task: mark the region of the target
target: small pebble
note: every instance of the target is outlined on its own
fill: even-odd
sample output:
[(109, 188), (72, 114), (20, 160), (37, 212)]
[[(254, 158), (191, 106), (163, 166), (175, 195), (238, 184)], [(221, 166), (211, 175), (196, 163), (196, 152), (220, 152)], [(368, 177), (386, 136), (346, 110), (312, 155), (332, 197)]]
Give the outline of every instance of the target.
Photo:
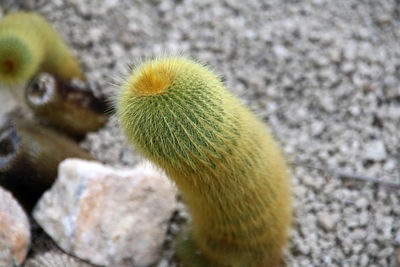
[(334, 229), (335, 225), (335, 221), (333, 219), (330, 214), (323, 213), (318, 216), (318, 222), (321, 227), (326, 231), (330, 231)]
[(380, 140), (375, 140), (377, 141), (370, 142), (366, 144), (365, 154), (364, 155), (364, 159), (375, 161), (381, 161), (385, 159), (386, 159), (387, 155), (385, 144)]

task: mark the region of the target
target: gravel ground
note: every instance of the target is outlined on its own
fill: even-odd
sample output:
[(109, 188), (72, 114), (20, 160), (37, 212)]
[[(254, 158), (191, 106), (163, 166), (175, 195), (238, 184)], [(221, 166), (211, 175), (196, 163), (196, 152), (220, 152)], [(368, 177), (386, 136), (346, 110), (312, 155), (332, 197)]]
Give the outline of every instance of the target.
[[(75, 51), (89, 80), (93, 82), (98, 93), (113, 97), (121, 77), (131, 65), (147, 57), (164, 53), (183, 53), (206, 62), (222, 76), (228, 88), (265, 120), (281, 143), (288, 158), (292, 163), (295, 220), (285, 260), (287, 266), (397, 266), (396, 254), (400, 245), (400, 190), (389, 187), (340, 179), (326, 172), (309, 167), (340, 169), (350, 173), (359, 173), (400, 183), (400, 44), (400, 2), (393, 0), (338, 0), (334, 1), (256, 0), (195, 1), (185, 0), (120, 1), (114, 0), (50, 0), (24, 1), (2, 1), (12, 9), (29, 9), (41, 14), (51, 21)], [(140, 159), (128, 144), (118, 128), (115, 119), (111, 119), (104, 129), (90, 135), (81, 143), (103, 162), (114, 165), (131, 166)], [(188, 218), (182, 207), (171, 224), (169, 238), (179, 230), (180, 222)], [(159, 266), (174, 266), (168, 241)]]

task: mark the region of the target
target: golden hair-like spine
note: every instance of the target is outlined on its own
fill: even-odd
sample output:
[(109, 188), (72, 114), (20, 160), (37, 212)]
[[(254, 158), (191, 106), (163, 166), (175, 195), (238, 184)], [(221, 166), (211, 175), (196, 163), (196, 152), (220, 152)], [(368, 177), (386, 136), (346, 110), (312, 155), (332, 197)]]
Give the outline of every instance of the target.
[(166, 171), (167, 175), (176, 183), (191, 212), (193, 220), (189, 231), (179, 239), (176, 248), (178, 256), (186, 266), (278, 266), (281, 256), (282, 250), (287, 240), (287, 232), (291, 222), (291, 206), (290, 187), (285, 161), (275, 140), (265, 125), (226, 90), (219, 78), (204, 66), (185, 58), (168, 57), (148, 61), (136, 68), (127, 79), (118, 98), (117, 113), (127, 136), (141, 153)]

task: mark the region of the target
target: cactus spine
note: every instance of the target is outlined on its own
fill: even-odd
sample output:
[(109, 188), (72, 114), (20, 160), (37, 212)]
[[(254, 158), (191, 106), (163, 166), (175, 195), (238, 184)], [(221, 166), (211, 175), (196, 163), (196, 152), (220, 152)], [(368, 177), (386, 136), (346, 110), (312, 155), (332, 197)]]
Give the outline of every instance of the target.
[(0, 82), (9, 85), (18, 84), (31, 78), (40, 69), (54, 74), (64, 80), (69, 80), (73, 78), (83, 79), (83, 75), (80, 69), (77, 61), (65, 43), (49, 23), (45, 19), (38, 15), (26, 12), (16, 12), (5, 16), (0, 22)]
[[(193, 221), (186, 237), (181, 239), (177, 246), (177, 253), (186, 266), (278, 266), (284, 244), (287, 239), (287, 232), (291, 219), (289, 184), (285, 162), (278, 146), (265, 125), (225, 89), (220, 79), (205, 67), (185, 58), (167, 57), (146, 62), (137, 68), (126, 81), (118, 98), (117, 113), (127, 136), (141, 153), (162, 168), (177, 185), (192, 214)], [(197, 248), (201, 253), (201, 258), (196, 252)]]

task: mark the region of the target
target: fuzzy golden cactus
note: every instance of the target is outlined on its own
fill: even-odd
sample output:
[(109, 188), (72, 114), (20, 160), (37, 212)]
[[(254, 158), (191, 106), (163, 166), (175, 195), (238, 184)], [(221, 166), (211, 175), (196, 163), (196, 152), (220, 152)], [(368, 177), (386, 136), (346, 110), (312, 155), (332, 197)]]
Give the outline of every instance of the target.
[(84, 78), (76, 59), (62, 39), (48, 22), (42, 17), (36, 14), (27, 12), (17, 12), (9, 14), (0, 20), (0, 82), (7, 85), (14, 85), (30, 79), (38, 70), (50, 72), (64, 80), (69, 80), (73, 78), (82, 79)]
[(191, 212), (193, 220), (190, 229), (179, 240), (176, 248), (178, 256), (186, 266), (277, 266), (281, 257), (282, 250), (287, 240), (287, 233), (291, 220), (290, 189), (285, 161), (276, 142), (266, 126), (225, 89), (219, 78), (204, 66), (185, 58), (167, 57), (148, 61), (135, 69), (127, 79), (118, 98), (117, 113), (127, 136), (143, 155), (165, 170), (169, 177), (175, 182)]

